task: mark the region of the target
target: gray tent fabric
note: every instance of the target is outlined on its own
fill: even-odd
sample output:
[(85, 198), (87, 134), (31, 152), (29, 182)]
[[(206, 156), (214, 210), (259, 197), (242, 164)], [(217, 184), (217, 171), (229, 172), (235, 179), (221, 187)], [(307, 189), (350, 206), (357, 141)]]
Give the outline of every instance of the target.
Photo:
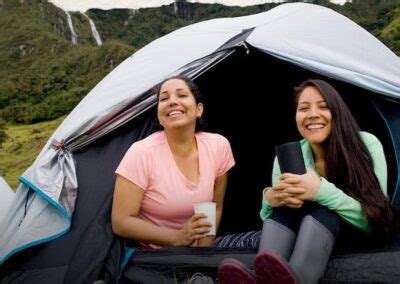
[(70, 114), (51, 137), (33, 164), (20, 178), (21, 183), (12, 204), (12, 208), (0, 224), (0, 265), (15, 253), (29, 247), (58, 238), (69, 230), (79, 188), (76, 175), (76, 165), (73, 153), (138, 116), (155, 105), (155, 97), (151, 90), (154, 86), (165, 78), (174, 74), (186, 74), (194, 78), (229, 55), (235, 47), (226, 43), (242, 34), (248, 36), (235, 45), (251, 46), (267, 54), (334, 79), (345, 82), (376, 92), (383, 97), (400, 98), (400, 60), (386, 47), (375, 38), (357, 25), (334, 11), (320, 6), (302, 3), (292, 3), (281, 5), (269, 11), (251, 16), (210, 20), (182, 28), (152, 42), (127, 59), (101, 81), (81, 102)]
[[(43, 193), (33, 193), (29, 186), (21, 184), (11, 204), (8, 208), (8, 212), (5, 214), (0, 227), (1, 237), (1, 243), (9, 246), (14, 249), (9, 251), (7, 256), (5, 254), (4, 261), (10, 256), (28, 247), (52, 240), (64, 234), (69, 229), (71, 220), (69, 216), (60, 213), (59, 204), (50, 201), (47, 196), (43, 196)], [(37, 218), (45, 212), (45, 218)]]
[(11, 202), (14, 197), (14, 192), (4, 179), (4, 178), (0, 176), (0, 221), (1, 221), (3, 217), (4, 217), (10, 206)]

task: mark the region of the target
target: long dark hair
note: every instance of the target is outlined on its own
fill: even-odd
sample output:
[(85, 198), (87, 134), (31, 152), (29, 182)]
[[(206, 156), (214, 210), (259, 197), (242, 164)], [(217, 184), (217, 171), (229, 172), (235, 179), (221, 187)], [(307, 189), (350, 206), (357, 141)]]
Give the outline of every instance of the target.
[(332, 116), (332, 131), (330, 136), (326, 142), (325, 168), (327, 179), (343, 190), (347, 194), (360, 202), (363, 210), (370, 225), (372, 232), (388, 237), (392, 236), (395, 232), (397, 228), (397, 222), (394, 211), (387, 200), (382, 191), (378, 180), (373, 170), (373, 162), (370, 153), (360, 137), (360, 129), (355, 119), (337, 91), (328, 83), (322, 80), (311, 79), (304, 82), (295, 88), (295, 104), (297, 105), (300, 95), (306, 87), (315, 87), (325, 99)]
[[(196, 104), (202, 103), (204, 106), (203, 99), (203, 98), (196, 84), (189, 78), (185, 76), (179, 75), (175, 76), (169, 77), (168, 78), (164, 80), (160, 83), (154, 88), (154, 93), (156, 93), (157, 97), (157, 108), (159, 103), (159, 98), (162, 85), (166, 82), (173, 79), (177, 79), (182, 81), (186, 84), (190, 91), (192, 93), (195, 100)], [(195, 133), (196, 132), (202, 131), (206, 130), (207, 126), (207, 125), (203, 117), (200, 117), (196, 119)], [(163, 130), (163, 128), (161, 124), (158, 121), (155, 123), (154, 130), (158, 131)]]

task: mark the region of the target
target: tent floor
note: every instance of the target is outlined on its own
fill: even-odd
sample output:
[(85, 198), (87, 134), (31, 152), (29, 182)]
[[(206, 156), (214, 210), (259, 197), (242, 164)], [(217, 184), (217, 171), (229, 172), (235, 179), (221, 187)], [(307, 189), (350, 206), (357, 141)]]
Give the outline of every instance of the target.
[[(201, 273), (216, 279), (216, 274), (218, 266), (223, 259), (233, 257), (252, 267), (253, 261), (257, 252), (257, 248), (249, 249), (196, 248), (166, 248), (166, 249), (143, 251), (136, 252), (125, 270), (121, 283), (187, 283), (186, 281), (196, 273)], [(366, 252), (350, 252), (334, 254), (328, 264), (327, 269), (320, 283), (349, 283), (356, 282), (361, 283), (381, 282), (400, 283), (400, 234), (395, 243), (386, 249)]]

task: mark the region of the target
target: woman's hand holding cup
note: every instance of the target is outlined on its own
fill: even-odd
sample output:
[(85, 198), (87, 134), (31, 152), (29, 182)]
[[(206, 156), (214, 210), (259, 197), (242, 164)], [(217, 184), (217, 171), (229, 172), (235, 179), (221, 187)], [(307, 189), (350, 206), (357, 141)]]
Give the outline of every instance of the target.
[(204, 220), (208, 216), (202, 213), (200, 214), (194, 214), (189, 220), (181, 229), (177, 231), (175, 239), (175, 246), (189, 246), (193, 244), (197, 240), (204, 238), (209, 233), (212, 226), (210, 223)]

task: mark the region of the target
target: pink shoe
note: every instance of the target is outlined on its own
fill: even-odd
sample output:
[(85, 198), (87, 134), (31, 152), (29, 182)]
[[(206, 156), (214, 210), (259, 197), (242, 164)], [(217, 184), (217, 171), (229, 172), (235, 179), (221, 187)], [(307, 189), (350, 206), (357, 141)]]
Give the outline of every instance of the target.
[(218, 273), (219, 283), (224, 284), (256, 284), (256, 279), (254, 273), (244, 264), (237, 260), (232, 258), (227, 259), (223, 260), (218, 269)]
[(257, 254), (254, 263), (254, 269), (256, 274), (257, 282), (259, 284), (297, 284), (296, 275), (285, 260), (274, 253), (269, 251), (264, 251)]

